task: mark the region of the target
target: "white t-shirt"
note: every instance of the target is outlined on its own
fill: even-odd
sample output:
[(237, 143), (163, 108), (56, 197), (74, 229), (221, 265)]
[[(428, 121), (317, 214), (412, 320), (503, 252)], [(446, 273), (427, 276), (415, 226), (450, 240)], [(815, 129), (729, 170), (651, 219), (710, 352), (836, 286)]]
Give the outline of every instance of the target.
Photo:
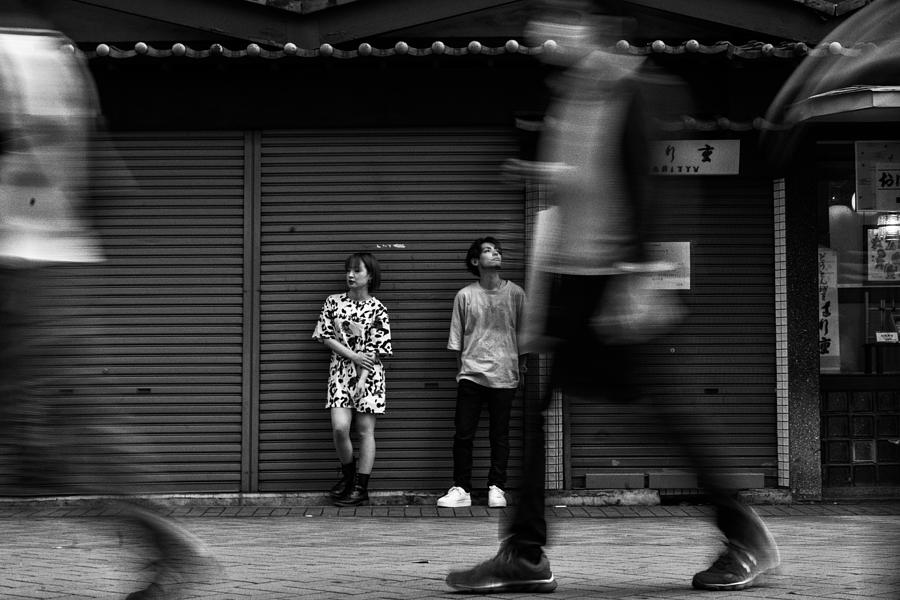
[(518, 345), (518, 331), (525, 305), (525, 292), (521, 287), (509, 281), (504, 281), (497, 290), (486, 290), (477, 281), (460, 290), (455, 297), (448, 345), (448, 349), (460, 352), (461, 366), (456, 380), (466, 379), (483, 386), (493, 388), (516, 388), (519, 382)]

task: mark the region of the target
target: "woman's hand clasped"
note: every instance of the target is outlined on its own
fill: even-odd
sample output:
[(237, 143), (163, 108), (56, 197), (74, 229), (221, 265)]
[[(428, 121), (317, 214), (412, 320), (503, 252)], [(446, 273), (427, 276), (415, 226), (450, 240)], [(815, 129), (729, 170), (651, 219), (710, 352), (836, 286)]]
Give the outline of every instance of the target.
[(366, 355), (361, 353), (357, 353), (353, 361), (356, 364), (360, 367), (367, 370), (371, 371), (378, 362), (376, 356)]
[(358, 401), (363, 399), (366, 395), (366, 382), (364, 379), (360, 379), (354, 386), (352, 392), (352, 398)]

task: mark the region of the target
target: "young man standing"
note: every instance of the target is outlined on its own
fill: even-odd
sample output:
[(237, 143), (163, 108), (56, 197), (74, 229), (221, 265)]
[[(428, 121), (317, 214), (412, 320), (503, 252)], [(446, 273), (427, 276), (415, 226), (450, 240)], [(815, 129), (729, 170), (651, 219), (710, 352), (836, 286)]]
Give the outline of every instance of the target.
[(512, 403), (520, 380), (520, 368), (524, 369), (524, 361), (520, 361), (517, 334), (525, 304), (525, 293), (521, 287), (501, 277), (502, 251), (499, 242), (491, 236), (474, 240), (466, 255), (466, 268), (480, 279), (458, 291), (454, 302), (448, 348), (457, 352), (457, 379), (458, 385), (453, 446), (454, 482), (448, 493), (436, 501), (439, 507), (471, 507), (473, 441), (483, 404), (487, 404), (490, 420), (489, 435), (491, 451), (488, 479), (488, 506), (493, 507), (506, 507), (505, 489), (509, 454), (509, 424)]

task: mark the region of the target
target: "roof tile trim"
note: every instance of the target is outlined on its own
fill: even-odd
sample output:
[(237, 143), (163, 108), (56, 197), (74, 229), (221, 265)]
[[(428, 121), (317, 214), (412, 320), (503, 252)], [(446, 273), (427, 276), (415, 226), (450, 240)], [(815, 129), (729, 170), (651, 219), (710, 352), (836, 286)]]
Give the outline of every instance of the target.
[[(299, 48), (296, 44), (286, 43), (281, 49), (268, 49), (254, 43), (240, 49), (230, 49), (217, 42), (206, 48), (196, 49), (182, 43), (176, 43), (167, 48), (158, 48), (144, 42), (138, 42), (130, 49), (102, 43), (92, 48), (78, 48), (87, 59), (123, 59), (145, 56), (156, 58), (180, 58), (199, 59), (220, 57), (229, 58), (241, 58), (282, 59), (295, 57), (348, 59), (370, 57), (415, 56), (448, 56), (520, 54), (533, 56), (558, 50), (556, 42), (549, 40), (540, 45), (528, 47), (512, 39), (501, 46), (489, 46), (475, 40), (462, 47), (452, 47), (438, 41), (425, 48), (412, 47), (402, 41), (389, 48), (379, 48), (364, 42), (355, 49), (340, 49), (326, 43), (316, 48)], [(635, 45), (623, 39), (606, 50), (624, 54), (640, 55), (661, 54), (684, 55), (724, 55), (728, 58), (755, 59), (842, 56), (854, 57), (862, 55), (877, 48), (876, 44), (866, 43), (845, 47), (838, 42), (823, 42), (812, 48), (801, 42), (764, 43), (755, 41), (739, 45), (724, 41), (708, 45), (691, 40), (673, 46), (659, 39), (649, 44)], [(70, 44), (65, 47), (72, 52), (75, 47)]]

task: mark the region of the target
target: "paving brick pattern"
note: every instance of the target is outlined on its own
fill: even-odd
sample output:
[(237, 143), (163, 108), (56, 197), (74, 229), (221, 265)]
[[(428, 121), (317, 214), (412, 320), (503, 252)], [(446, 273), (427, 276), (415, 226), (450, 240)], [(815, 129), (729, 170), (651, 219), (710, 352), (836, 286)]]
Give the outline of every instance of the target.
[[(710, 563), (721, 547), (707, 506), (608, 507), (555, 507), (550, 510), (551, 543), (547, 551), (560, 586), (553, 595), (505, 594), (501, 598), (713, 599), (727, 596), (758, 600), (867, 599), (900, 600), (900, 503), (875, 504), (766, 506), (758, 507), (779, 542), (784, 560), (781, 570), (761, 586), (730, 594), (692, 591), (690, 576)], [(409, 600), (462, 597), (445, 587), (444, 578), (450, 569), (468, 567), (495, 554), (499, 524), (509, 513), (485, 508), (439, 509), (433, 506), (376, 506), (350, 510), (330, 507), (194, 506), (167, 509), (171, 514), (205, 540), (219, 558), (223, 571), (213, 580), (190, 591), (186, 599), (274, 600), (303, 598)], [(150, 574), (142, 565), (140, 550), (112, 511), (88, 507), (0, 506), (0, 597), (4, 600), (37, 599), (117, 599), (144, 585)]]

